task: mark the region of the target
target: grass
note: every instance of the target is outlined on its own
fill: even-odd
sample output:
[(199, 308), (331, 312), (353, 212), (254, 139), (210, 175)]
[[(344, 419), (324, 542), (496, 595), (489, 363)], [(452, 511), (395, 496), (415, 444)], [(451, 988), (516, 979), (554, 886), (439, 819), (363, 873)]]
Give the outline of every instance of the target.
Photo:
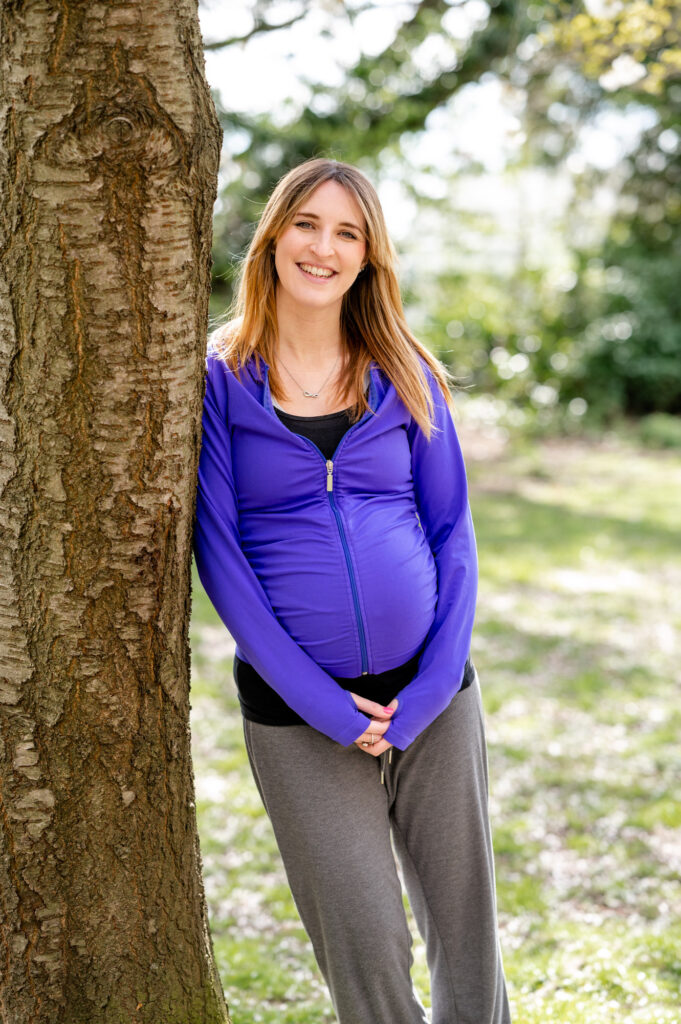
[[(466, 452), (482, 574), (473, 649), (486, 711), (501, 940), (515, 1024), (679, 1024), (681, 1017), (681, 800), (679, 629), (681, 625), (681, 458), (678, 452), (649, 452), (627, 443), (543, 442), (528, 446), (518, 442), (487, 454), (459, 427)], [(231, 669), (232, 644), (195, 577), (192, 628), (192, 737), (204, 873), (215, 951), (234, 1024), (333, 1024), (335, 1017), (294, 906), (272, 834), (248, 767)], [(426, 957), (404, 897), (415, 938), (414, 981), (429, 1006)]]

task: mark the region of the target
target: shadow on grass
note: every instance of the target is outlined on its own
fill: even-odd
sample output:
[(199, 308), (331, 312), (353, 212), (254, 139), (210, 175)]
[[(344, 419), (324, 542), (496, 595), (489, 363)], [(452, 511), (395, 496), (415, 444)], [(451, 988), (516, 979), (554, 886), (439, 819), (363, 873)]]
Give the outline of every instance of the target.
[(627, 562), (637, 559), (647, 562), (665, 556), (679, 564), (679, 531), (640, 519), (632, 521), (609, 514), (592, 511), (577, 511), (569, 506), (529, 499), (512, 492), (482, 491), (470, 497), (477, 536), (485, 542), (481, 546), (489, 569), (494, 572), (494, 555), (502, 552), (506, 576), (509, 555), (513, 563), (523, 561), (533, 575), (538, 568), (577, 564), (581, 549), (607, 537), (607, 557)]

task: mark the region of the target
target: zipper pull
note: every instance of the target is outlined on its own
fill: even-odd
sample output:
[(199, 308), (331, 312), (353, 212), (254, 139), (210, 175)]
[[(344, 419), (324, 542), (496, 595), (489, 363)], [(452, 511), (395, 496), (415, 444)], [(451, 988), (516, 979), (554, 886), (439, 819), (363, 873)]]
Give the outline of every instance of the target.
[(383, 786), (384, 784), (384, 761), (382, 761), (381, 764), (381, 772), (380, 781)]
[(333, 461), (329, 459), (326, 461), (327, 473), (327, 491), (329, 492), (333, 490), (333, 480), (332, 476), (333, 470)]

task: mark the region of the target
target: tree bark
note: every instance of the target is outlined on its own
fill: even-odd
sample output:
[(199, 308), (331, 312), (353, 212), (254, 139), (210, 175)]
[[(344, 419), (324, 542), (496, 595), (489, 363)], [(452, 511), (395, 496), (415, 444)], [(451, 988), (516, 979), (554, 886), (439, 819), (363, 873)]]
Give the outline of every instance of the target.
[(0, 1020), (5, 1024), (210, 1024), (229, 1021), (208, 929), (195, 810), (189, 726), (189, 644), (191, 537), (199, 446), (211, 263), (211, 217), (216, 195), (221, 133), (205, 77), (196, 0), (59, 0), (4, 0), (0, 24), (0, 568)]

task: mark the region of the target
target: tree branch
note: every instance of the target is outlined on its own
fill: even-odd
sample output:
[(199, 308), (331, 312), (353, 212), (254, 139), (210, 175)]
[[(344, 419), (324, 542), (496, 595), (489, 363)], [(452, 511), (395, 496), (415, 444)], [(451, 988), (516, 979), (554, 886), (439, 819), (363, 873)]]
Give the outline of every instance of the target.
[(257, 35), (267, 32), (283, 29), (291, 26), (304, 18), (308, 11), (305, 10), (284, 22), (272, 24), (261, 19), (256, 19), (250, 31), (241, 36), (231, 37), (221, 41), (209, 42), (203, 44), (204, 51), (222, 49), (237, 44), (247, 42)]

